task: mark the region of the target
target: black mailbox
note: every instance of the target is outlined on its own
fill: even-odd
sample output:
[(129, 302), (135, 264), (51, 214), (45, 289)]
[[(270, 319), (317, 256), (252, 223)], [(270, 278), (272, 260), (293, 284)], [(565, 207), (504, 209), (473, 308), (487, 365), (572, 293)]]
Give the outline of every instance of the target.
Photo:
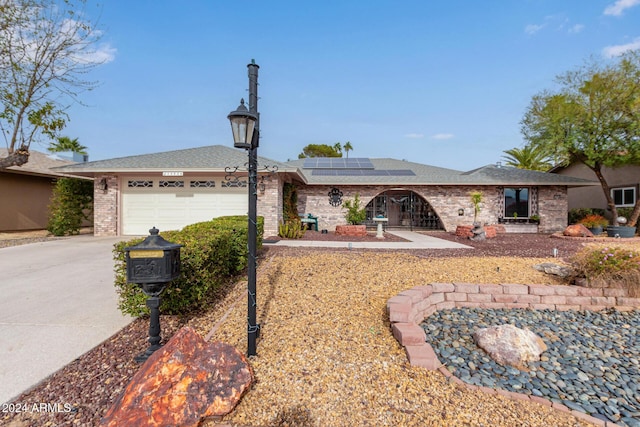
[(137, 362), (144, 362), (155, 351), (161, 347), (160, 324), (160, 296), (168, 283), (180, 275), (180, 249), (182, 245), (169, 242), (157, 234), (160, 232), (153, 226), (148, 237), (138, 245), (125, 248), (127, 282), (138, 284), (147, 296), (146, 304), (150, 311), (149, 341), (150, 345), (146, 351), (135, 358)]
[(143, 284), (148, 283), (167, 283), (178, 277), (180, 273), (180, 249), (182, 245), (169, 242), (157, 234), (160, 231), (154, 227), (150, 230), (150, 235), (142, 242), (135, 246), (125, 248), (126, 255), (127, 281), (129, 283)]

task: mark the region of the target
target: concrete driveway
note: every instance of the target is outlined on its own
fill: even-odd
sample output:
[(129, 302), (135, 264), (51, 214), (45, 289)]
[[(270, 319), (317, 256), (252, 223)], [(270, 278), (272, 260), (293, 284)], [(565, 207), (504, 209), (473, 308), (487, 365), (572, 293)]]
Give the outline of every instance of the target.
[(117, 295), (115, 291), (112, 253), (113, 243), (124, 239), (120, 237), (94, 237), (90, 235), (81, 235), (62, 239), (0, 249), (0, 402), (6, 403), (102, 342), (131, 322), (132, 318), (122, 315), (117, 308)]

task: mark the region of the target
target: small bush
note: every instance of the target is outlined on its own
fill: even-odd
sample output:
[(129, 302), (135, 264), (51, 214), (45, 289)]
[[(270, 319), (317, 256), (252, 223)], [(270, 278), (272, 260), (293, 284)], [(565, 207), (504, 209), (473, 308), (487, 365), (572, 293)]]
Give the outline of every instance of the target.
[(585, 248), (576, 254), (573, 259), (573, 264), (578, 276), (585, 277), (590, 285), (595, 286), (603, 286), (616, 285), (621, 286), (627, 289), (630, 296), (637, 297), (640, 293), (640, 251), (632, 249), (620, 247), (595, 247), (591, 246)]
[(280, 224), (279, 226), (278, 233), (279, 237), (290, 239), (298, 239), (303, 237), (306, 230), (305, 227), (299, 219), (293, 219)]
[[(215, 297), (217, 291), (232, 277), (247, 266), (247, 217), (222, 217), (207, 221), (186, 226), (182, 230), (161, 232), (162, 237), (170, 242), (185, 245), (181, 249), (181, 275), (168, 285), (161, 298), (161, 313), (166, 314), (184, 314), (201, 309)], [(125, 248), (136, 245), (145, 239), (137, 238), (117, 243), (113, 249), (116, 277), (115, 284), (119, 297), (119, 308), (122, 312), (136, 317), (147, 314), (146, 297), (138, 285), (126, 282)], [(258, 249), (262, 241), (263, 217), (258, 219)]]
[(606, 227), (608, 225), (609, 221), (601, 215), (594, 214), (590, 214), (579, 220), (578, 223), (583, 225), (588, 228), (602, 227)]
[(353, 200), (348, 200), (344, 201), (343, 205), (343, 209), (346, 209), (347, 211), (345, 215), (345, 218), (348, 224), (356, 225), (361, 223), (366, 220), (366, 207), (360, 207), (360, 202), (359, 195), (357, 192)]
[(603, 209), (593, 208), (574, 208), (569, 211), (568, 216), (568, 224), (577, 224), (582, 219), (589, 215), (597, 215), (604, 216), (605, 213)]
[(73, 178), (60, 178), (57, 181), (53, 191), (53, 195), (49, 207), (49, 214), (47, 230), (56, 236), (70, 235), (79, 233), (83, 221), (89, 219), (92, 215), (93, 189), (93, 185), (92, 181)]

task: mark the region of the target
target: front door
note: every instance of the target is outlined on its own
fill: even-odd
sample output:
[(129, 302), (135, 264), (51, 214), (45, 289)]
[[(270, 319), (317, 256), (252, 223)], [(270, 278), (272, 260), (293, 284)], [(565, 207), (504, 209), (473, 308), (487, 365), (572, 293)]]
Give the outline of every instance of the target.
[(367, 223), (374, 224), (373, 218), (380, 215), (384, 217), (388, 218), (387, 226), (392, 227), (422, 228), (429, 229), (443, 229), (438, 216), (435, 211), (426, 200), (414, 192), (409, 190), (390, 190), (376, 196), (367, 206)]

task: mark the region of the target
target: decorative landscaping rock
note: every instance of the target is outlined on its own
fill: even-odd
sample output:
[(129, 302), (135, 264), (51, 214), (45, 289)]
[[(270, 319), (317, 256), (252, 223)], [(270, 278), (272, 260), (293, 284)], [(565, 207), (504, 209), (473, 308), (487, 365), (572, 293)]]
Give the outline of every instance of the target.
[(486, 235), (485, 229), (480, 225), (474, 225), (473, 229), (471, 230), (472, 236), (468, 239), (475, 241), (481, 241), (486, 240), (487, 236)]
[(165, 346), (153, 353), (136, 374), (124, 391), (107, 412), (101, 423), (102, 426), (197, 426), (204, 418), (225, 415), (232, 411), (253, 381), (253, 373), (244, 356), (233, 347), (221, 342), (208, 343), (191, 328), (185, 327), (178, 331)]
[(512, 366), (518, 369), (526, 369), (526, 363), (540, 360), (540, 355), (548, 348), (539, 336), (527, 329), (522, 329), (510, 324), (508, 324), (475, 330), (473, 334), (473, 338), (476, 344), (488, 353), (490, 357), (500, 364)]
[(584, 225), (580, 224), (576, 224), (570, 225), (563, 231), (563, 236), (574, 237), (594, 237), (593, 233), (587, 229)]
[(571, 276), (575, 274), (571, 268), (564, 266), (552, 263), (544, 263), (538, 264), (533, 266), (533, 268), (544, 273), (553, 275), (557, 276), (561, 278), (566, 278)]
[(366, 225), (337, 225), (335, 231), (335, 235), (357, 236), (359, 237), (367, 235)]
[[(473, 230), (475, 226), (469, 225), (458, 225), (455, 232), (456, 236), (463, 237), (467, 237), (472, 238), (474, 235)], [(483, 227), (485, 233), (485, 237), (488, 239), (496, 237), (498, 233), (504, 233), (504, 227), (495, 225), (489, 225)]]

